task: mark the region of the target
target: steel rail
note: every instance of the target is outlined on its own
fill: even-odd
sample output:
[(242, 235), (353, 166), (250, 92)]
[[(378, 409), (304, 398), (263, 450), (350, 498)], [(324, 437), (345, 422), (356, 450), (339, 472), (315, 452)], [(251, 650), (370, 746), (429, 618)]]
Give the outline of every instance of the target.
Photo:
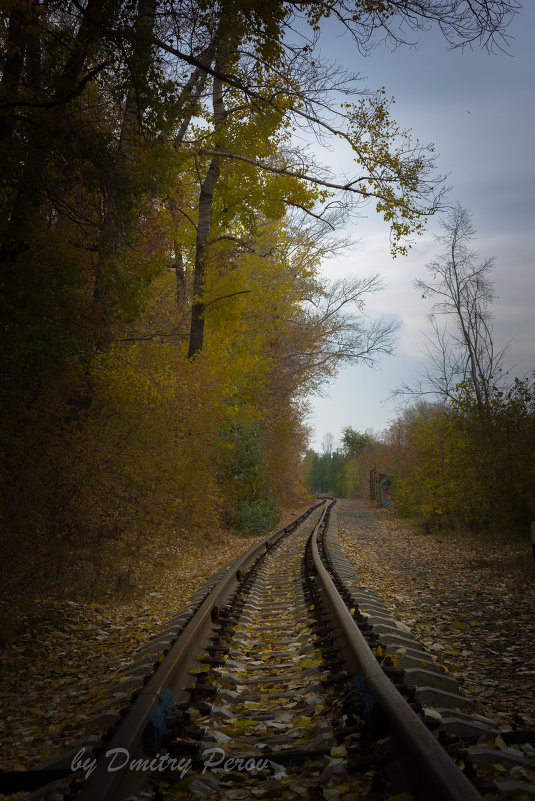
[(416, 781), (420, 782), (426, 798), (443, 801), (482, 801), (482, 797), (476, 789), (458, 767), (409, 705), (383, 671), (335, 586), (320, 556), (317, 539), (319, 531), (331, 504), (323, 512), (311, 536), (313, 560), (317, 578), (334, 619), (342, 634), (346, 645), (359, 667), (369, 690), (388, 718), (392, 732), (402, 753), (406, 753), (416, 772)]
[[(292, 521), (266, 537), (243, 554), (210, 592), (189, 621), (154, 674), (139, 692), (131, 708), (113, 736), (106, 744), (106, 751), (122, 749), (133, 757), (139, 748), (145, 728), (149, 722), (159, 701), (170, 684), (177, 682), (177, 674), (185, 680), (194, 660), (196, 651), (202, 646), (222, 604), (226, 602), (241, 581), (241, 572), (248, 569), (259, 555), (285, 535), (290, 532), (315, 510), (325, 503), (321, 500)], [(122, 770), (110, 773), (102, 756), (98, 761), (94, 772), (85, 782), (78, 797), (78, 801), (122, 801), (119, 787), (124, 779)]]

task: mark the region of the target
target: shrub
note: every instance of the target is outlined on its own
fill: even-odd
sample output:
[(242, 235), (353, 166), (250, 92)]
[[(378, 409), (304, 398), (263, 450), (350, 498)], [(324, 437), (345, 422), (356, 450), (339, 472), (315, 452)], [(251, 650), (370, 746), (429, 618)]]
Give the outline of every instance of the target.
[(268, 531), (276, 526), (280, 519), (281, 515), (274, 498), (268, 495), (262, 496), (244, 500), (241, 504), (236, 515), (235, 521), (235, 525), (238, 530), (253, 533), (263, 533)]

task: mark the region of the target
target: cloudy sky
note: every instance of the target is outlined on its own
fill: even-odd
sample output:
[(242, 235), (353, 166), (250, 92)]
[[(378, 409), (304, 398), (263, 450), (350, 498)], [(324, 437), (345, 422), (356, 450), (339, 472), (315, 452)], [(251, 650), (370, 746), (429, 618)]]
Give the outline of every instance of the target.
[[(507, 53), (489, 53), (477, 49), (451, 50), (438, 32), (420, 33), (417, 49), (400, 48), (392, 52), (381, 46), (365, 59), (359, 55), (348, 37), (335, 37), (330, 27), (322, 32), (322, 52), (365, 77), (368, 88), (386, 87), (387, 94), (395, 97), (394, 115), (400, 126), (410, 128), (423, 143), (433, 142), (439, 154), (438, 166), (452, 189), (447, 199), (452, 205), (457, 201), (471, 210), (477, 233), (473, 246), (482, 257), (496, 257), (492, 276), (498, 298), (493, 305), (495, 345), (500, 346), (512, 339), (508, 360), (520, 377), (535, 367), (535, 271), (533, 267), (535, 245), (535, 161), (533, 154), (535, 122), (535, 60), (532, 41), (535, 28), (535, 3), (526, 3), (506, 32), (511, 36)], [(424, 333), (430, 329), (426, 317), (431, 305), (414, 287), (414, 278), (426, 276), (425, 265), (441, 252), (432, 236), (438, 229), (436, 218), (405, 258), (390, 259), (387, 228), (369, 208), (366, 217), (348, 231), (359, 242), (349, 253), (325, 263), (324, 271), (330, 278), (347, 274), (366, 275), (380, 271), (387, 288), (370, 300), (368, 311), (401, 319), (402, 324), (396, 354), (383, 360), (378, 370), (357, 366), (346, 366), (326, 391), (326, 397), (313, 399), (309, 422), (315, 431), (311, 445), (319, 450), (325, 433), (331, 432), (337, 440), (344, 425), (380, 432), (396, 416), (396, 401), (384, 402), (391, 390), (405, 381), (411, 384), (424, 360)], [(341, 162), (345, 156), (336, 152), (321, 158)]]

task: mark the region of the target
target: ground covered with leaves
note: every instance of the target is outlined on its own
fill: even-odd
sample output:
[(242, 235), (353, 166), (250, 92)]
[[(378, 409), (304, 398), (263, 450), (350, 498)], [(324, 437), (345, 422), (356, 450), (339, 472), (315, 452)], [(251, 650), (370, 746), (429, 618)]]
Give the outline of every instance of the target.
[[(349, 777), (347, 770), (348, 747), (359, 744), (360, 730), (347, 735), (343, 744), (338, 744), (333, 732), (332, 719), (341, 720), (343, 702), (354, 692), (348, 683), (342, 692), (339, 685), (323, 688), (322, 681), (330, 671), (321, 649), (317, 647), (315, 607), (302, 584), (302, 552), (309, 534), (319, 517), (317, 513), (262, 561), (236, 625), (226, 633), (227, 656), (215, 673), (210, 673), (209, 654), (190, 672), (203, 675), (203, 681), (217, 688), (217, 695), (208, 697), (210, 712), (192, 706), (186, 711), (196, 725), (204, 730), (202, 741), (202, 768), (195, 768), (178, 782), (176, 773), (166, 787), (161, 787), (161, 798), (167, 801), (190, 801), (197, 798), (213, 801), (249, 801), (253, 799), (349, 801), (362, 796), (370, 789), (374, 776), (373, 770)], [(287, 756), (302, 753), (302, 759), (287, 761)], [(184, 754), (179, 740), (175, 757)]]
[[(0, 711), (1, 768), (6, 770), (29, 769), (63, 751), (81, 736), (84, 721), (109, 697), (110, 688), (120, 680), (120, 672), (131, 662), (134, 651), (154, 634), (157, 627), (186, 605), (187, 598), (218, 569), (262, 538), (220, 531), (203, 537), (181, 530), (173, 540), (168, 534), (150, 538), (131, 535), (120, 542), (61, 546), (62, 565), (57, 562), (59, 547), (40, 554), (37, 566), (23, 592), (6, 582), (0, 608), (3, 641), (0, 656)], [(298, 514), (310, 504), (295, 507)], [(285, 518), (291, 520), (292, 512), (286, 509)]]
[(337, 507), (340, 542), (364, 586), (376, 591), (391, 608), (394, 616), (408, 626), (413, 634), (434, 654), (446, 670), (457, 678), (464, 693), (476, 700), (479, 712), (500, 724), (523, 730), (535, 728), (535, 576), (528, 533), (524, 540), (508, 541), (498, 535), (479, 536), (457, 533), (428, 534), (402, 521), (393, 511), (379, 508), (369, 501), (339, 501)]

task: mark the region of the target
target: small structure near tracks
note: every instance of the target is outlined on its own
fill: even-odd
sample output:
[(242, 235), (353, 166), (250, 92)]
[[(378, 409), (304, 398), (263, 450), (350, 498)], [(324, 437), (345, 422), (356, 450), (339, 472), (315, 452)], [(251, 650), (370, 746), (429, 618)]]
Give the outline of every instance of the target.
[(381, 507), (389, 508), (393, 507), (393, 499), (390, 493), (390, 491), (393, 480), (391, 476), (377, 472), (376, 468), (373, 468), (370, 472), (370, 499), (378, 502)]

